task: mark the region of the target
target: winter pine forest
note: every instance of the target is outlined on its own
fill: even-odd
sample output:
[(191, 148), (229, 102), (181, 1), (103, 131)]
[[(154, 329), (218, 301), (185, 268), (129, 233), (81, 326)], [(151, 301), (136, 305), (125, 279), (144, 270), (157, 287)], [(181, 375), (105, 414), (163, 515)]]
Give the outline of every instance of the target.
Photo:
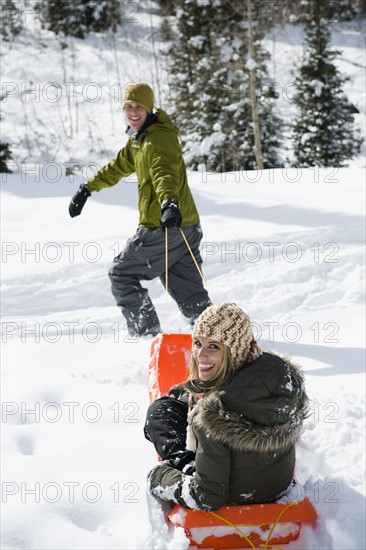
[[(121, 104), (123, 89), (130, 82), (146, 81), (155, 89), (156, 106), (165, 109), (179, 128), (191, 188), (200, 213), (204, 236), (201, 249), (206, 285), (214, 302), (235, 301), (250, 315), (259, 346), (291, 357), (303, 367), (312, 410), (296, 449), (297, 479), (319, 513), (316, 526), (303, 526), (299, 539), (287, 545), (288, 550), (365, 549), (365, 238), (365, 56), (366, 6), (364, 0), (226, 0), (140, 0), (132, 3), (118, 0), (2, 0), (0, 7), (1, 67), (0, 123), (1, 247), (2, 518), (1, 547), (7, 550), (187, 549), (190, 544), (183, 530), (167, 529), (159, 503), (146, 495), (146, 473), (156, 464), (156, 454), (141, 433), (148, 404), (147, 376), (152, 338), (130, 341), (110, 290), (107, 273), (111, 262), (135, 230), (138, 218), (135, 176), (91, 197), (80, 218), (71, 220), (67, 210), (70, 197), (83, 182), (114, 157), (127, 140)], [(159, 280), (146, 283), (165, 331), (182, 333), (190, 330), (172, 299), (168, 302)]]
[[(362, 1), (300, 1), (240, 2), (233, 0), (159, 2), (147, 1), (134, 2), (83, 0), (66, 1), (46, 0), (17, 2), (6, 0), (1, 5), (2, 62), (3, 68), (1, 170), (11, 170), (10, 158), (15, 162), (65, 163), (59, 173), (81, 173), (81, 166), (92, 161), (101, 162), (115, 151), (115, 140), (123, 128), (123, 121), (117, 111), (124, 85), (137, 79), (148, 81), (155, 89), (157, 104), (173, 114), (180, 131), (187, 166), (195, 171), (201, 167), (218, 172), (284, 167), (345, 166), (363, 150), (361, 106), (362, 95), (350, 100), (349, 70), (354, 62), (348, 58), (342, 66), (342, 53), (332, 42), (332, 29), (353, 28), (361, 34), (364, 29), (365, 6)], [(276, 51), (288, 29), (296, 40), (296, 55), (279, 72)], [(86, 57), (88, 48), (98, 72), (90, 74)], [(26, 46), (33, 48), (27, 63), (17, 57)], [(259, 124), (253, 124), (253, 109), (257, 112)], [(21, 133), (16, 115), (23, 119)], [(80, 139), (85, 150), (75, 146)], [(96, 122), (96, 117), (106, 122), (101, 125)]]

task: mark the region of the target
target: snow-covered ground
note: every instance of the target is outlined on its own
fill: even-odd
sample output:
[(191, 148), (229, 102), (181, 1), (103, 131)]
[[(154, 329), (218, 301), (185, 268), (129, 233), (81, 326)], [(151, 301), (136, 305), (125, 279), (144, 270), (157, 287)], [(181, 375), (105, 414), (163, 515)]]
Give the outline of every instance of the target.
[[(137, 226), (136, 184), (133, 178), (91, 197), (80, 217), (72, 220), (67, 213), (69, 198), (84, 178), (65, 174), (65, 163), (75, 161), (84, 167), (84, 175), (96, 169), (89, 162), (105, 163), (125, 141), (123, 120), (113, 85), (139, 79), (155, 83), (156, 74), (146, 38), (151, 23), (149, 15), (140, 13), (118, 38), (114, 49), (109, 38), (98, 36), (68, 42), (67, 49), (29, 21), (28, 30), (11, 45), (4, 45), (3, 83), (10, 95), (3, 104), (4, 134), (16, 141), (14, 175), (0, 174), (2, 219), (2, 549), (184, 549), (189, 545), (183, 532), (159, 531), (159, 507), (145, 494), (146, 474), (157, 458), (142, 432), (148, 401), (147, 380), (151, 339), (130, 339), (110, 291), (107, 271), (111, 261)], [(288, 549), (365, 549), (365, 483), (364, 266), (364, 151), (347, 169), (297, 170), (283, 169), (229, 174), (189, 173), (189, 179), (201, 216), (204, 236), (201, 248), (207, 285), (214, 302), (235, 300), (251, 317), (260, 346), (291, 356), (304, 367), (312, 408), (297, 449), (297, 476), (320, 514), (316, 529), (304, 528), (298, 541), (288, 545)], [(361, 125), (365, 115), (361, 64), (365, 65), (362, 36), (354, 25), (334, 25), (333, 41), (343, 52), (342, 68), (351, 78), (347, 92), (361, 112), (357, 120)], [(296, 29), (290, 25), (278, 31), (271, 52), (277, 56), (271, 76), (290, 83), (294, 57), (302, 52)], [(165, 295), (159, 281), (147, 283), (166, 332), (186, 332), (188, 328), (171, 299), (166, 321)], [(284, 96), (279, 107), (291, 116)], [(93, 103), (93, 91), (103, 95)]]
[[(182, 533), (156, 533), (150, 522), (151, 506), (145, 494), (146, 473), (155, 462), (155, 453), (141, 432), (148, 402), (147, 379), (151, 339), (130, 340), (110, 292), (107, 271), (114, 254), (115, 243), (122, 243), (135, 228), (136, 214), (132, 198), (124, 193), (132, 184), (124, 183), (91, 198), (79, 219), (68, 218), (66, 193), (49, 197), (45, 182), (36, 183), (29, 175), (23, 184), (17, 175), (7, 176), (2, 188), (3, 277), (2, 372), (3, 394), (3, 531), (2, 548), (62, 549), (107, 548), (186, 548), (188, 543)], [(321, 517), (316, 531), (303, 530), (302, 538), (290, 548), (364, 548), (364, 327), (363, 174), (362, 169), (265, 171), (254, 184), (254, 172), (221, 175), (190, 173), (190, 181), (202, 218), (204, 271), (210, 293), (215, 301), (234, 300), (250, 314), (261, 347), (292, 355), (304, 368), (312, 406), (297, 453), (297, 475)], [(165, 314), (165, 294), (157, 281), (148, 284), (166, 332), (183, 332), (188, 330), (173, 301), (169, 302), (168, 325)]]

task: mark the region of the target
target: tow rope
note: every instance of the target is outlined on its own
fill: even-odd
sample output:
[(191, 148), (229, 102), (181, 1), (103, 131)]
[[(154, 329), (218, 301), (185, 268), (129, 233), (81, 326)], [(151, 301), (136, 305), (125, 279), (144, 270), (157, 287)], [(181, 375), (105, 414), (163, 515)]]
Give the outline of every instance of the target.
[[(270, 549), (281, 550), (283, 549), (278, 546), (273, 545), (269, 545), (270, 540), (275, 529), (280, 520), (283, 515), (288, 509), (297, 503), (290, 503), (284, 507), (279, 514), (270, 531), (266, 541), (263, 547), (259, 547), (265, 550)], [(240, 535), (242, 537), (249, 543), (250, 547), (254, 550), (259, 550), (245, 534), (240, 530), (238, 526), (234, 524), (225, 518), (214, 512), (208, 512), (217, 518), (224, 522), (236, 530)], [(258, 526), (265, 525), (263, 524), (259, 524)]]
[[(169, 228), (165, 227), (165, 272), (166, 304), (166, 332), (170, 332), (168, 330), (168, 276), (168, 229)], [(202, 272), (198, 264), (186, 237), (181, 227), (179, 227), (181, 233), (185, 243), (190, 253), (197, 270), (201, 277), (204, 285), (206, 286), (205, 280)]]

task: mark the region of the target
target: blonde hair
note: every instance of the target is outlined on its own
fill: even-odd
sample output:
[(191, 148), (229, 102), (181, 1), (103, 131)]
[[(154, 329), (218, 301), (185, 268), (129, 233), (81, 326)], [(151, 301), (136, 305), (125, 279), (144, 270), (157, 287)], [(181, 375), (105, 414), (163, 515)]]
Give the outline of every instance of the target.
[[(210, 384), (210, 391), (216, 390), (220, 388), (223, 384), (229, 380), (233, 374), (235, 370), (230, 350), (228, 346), (224, 344), (223, 354), (223, 358), (217, 374), (214, 378), (209, 381), (213, 383), (212, 387)], [(192, 352), (190, 360), (190, 372), (188, 380), (192, 382), (199, 378), (199, 374), (197, 362), (194, 358)]]

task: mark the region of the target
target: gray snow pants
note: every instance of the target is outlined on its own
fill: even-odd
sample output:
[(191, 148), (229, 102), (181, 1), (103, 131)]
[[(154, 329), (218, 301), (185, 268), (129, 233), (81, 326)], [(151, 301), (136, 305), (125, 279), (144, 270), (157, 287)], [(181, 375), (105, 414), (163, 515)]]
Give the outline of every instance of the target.
[[(128, 334), (140, 336), (149, 334), (156, 335), (161, 332), (158, 316), (150, 298), (147, 289), (142, 287), (140, 280), (150, 280), (159, 277), (165, 288), (165, 232), (159, 227), (148, 228), (140, 226), (133, 237), (128, 240), (122, 252), (115, 258), (112, 266), (109, 271), (113, 295), (127, 322)], [(207, 292), (203, 286), (201, 277), (187, 247), (179, 228), (168, 229), (168, 292), (176, 302), (182, 314), (192, 323), (211, 303)], [(202, 238), (202, 231), (200, 225), (182, 227), (197, 263), (201, 268), (202, 262), (199, 250), (199, 245)]]

